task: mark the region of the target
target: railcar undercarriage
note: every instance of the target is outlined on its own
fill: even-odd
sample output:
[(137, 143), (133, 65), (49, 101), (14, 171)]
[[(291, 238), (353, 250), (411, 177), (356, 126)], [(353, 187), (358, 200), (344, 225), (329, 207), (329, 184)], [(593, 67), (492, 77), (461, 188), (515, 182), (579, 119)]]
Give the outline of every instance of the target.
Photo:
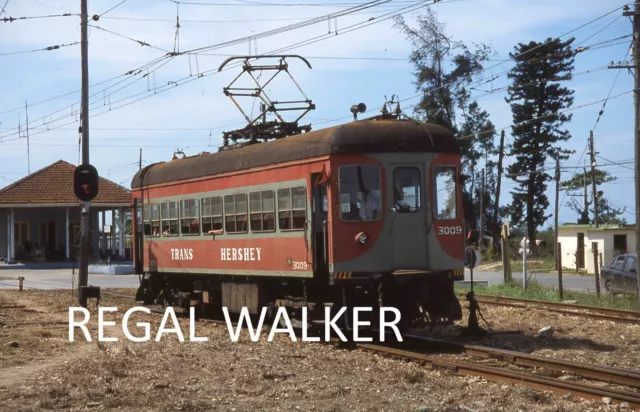
[[(316, 283), (313, 279), (250, 279), (246, 277), (205, 275), (165, 274), (144, 274), (135, 299), (146, 305), (158, 304), (183, 308), (187, 311), (190, 306), (195, 306), (200, 317), (221, 318), (223, 306), (236, 315), (245, 306), (252, 315), (258, 315), (265, 306), (268, 310), (267, 315), (273, 317), (279, 307), (285, 307), (291, 319), (301, 321), (302, 308), (307, 307), (311, 323), (324, 320), (324, 307), (331, 307), (331, 313), (334, 317), (343, 306), (347, 308), (346, 314), (342, 319), (341, 326), (351, 330), (353, 320), (350, 315), (354, 307), (372, 308), (371, 314), (377, 314), (380, 307), (394, 307), (400, 312), (401, 318), (399, 325), (402, 330), (423, 326), (446, 325), (462, 318), (461, 306), (454, 293), (452, 280), (444, 276), (422, 279), (408, 279), (400, 284), (390, 275), (372, 282), (356, 284), (346, 282), (332, 285)], [(370, 316), (371, 327), (377, 329), (377, 316)]]

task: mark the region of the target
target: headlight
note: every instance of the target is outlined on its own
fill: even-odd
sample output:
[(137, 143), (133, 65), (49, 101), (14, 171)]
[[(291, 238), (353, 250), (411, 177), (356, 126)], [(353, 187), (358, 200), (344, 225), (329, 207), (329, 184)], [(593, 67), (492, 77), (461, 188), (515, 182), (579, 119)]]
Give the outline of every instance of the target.
[(362, 233), (357, 234), (355, 239), (357, 239), (355, 240), (361, 244), (365, 244), (369, 239), (369, 235), (364, 232), (360, 232)]

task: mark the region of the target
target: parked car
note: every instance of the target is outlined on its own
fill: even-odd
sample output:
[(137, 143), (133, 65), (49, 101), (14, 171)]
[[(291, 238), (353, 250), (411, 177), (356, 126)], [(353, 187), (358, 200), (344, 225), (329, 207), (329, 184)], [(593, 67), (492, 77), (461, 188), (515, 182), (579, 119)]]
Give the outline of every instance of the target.
[(622, 254), (617, 256), (608, 264), (603, 266), (601, 275), (604, 281), (604, 286), (607, 291), (612, 294), (618, 293), (631, 294), (637, 294), (636, 254)]

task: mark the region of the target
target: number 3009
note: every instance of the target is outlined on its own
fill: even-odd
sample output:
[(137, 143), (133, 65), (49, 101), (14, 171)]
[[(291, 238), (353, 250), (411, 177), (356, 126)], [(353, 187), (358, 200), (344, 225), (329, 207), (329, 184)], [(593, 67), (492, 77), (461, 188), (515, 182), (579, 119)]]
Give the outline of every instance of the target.
[(451, 226), (449, 227), (439, 227), (438, 230), (438, 234), (441, 235), (457, 235), (462, 233), (462, 227), (460, 226)]

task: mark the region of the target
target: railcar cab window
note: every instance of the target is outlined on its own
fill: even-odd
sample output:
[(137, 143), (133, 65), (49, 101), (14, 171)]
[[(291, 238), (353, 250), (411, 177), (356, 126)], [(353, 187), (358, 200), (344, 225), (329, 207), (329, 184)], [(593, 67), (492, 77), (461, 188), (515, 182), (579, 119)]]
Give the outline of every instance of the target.
[(306, 221), (306, 188), (302, 186), (293, 188), (279, 189), (278, 192), (278, 212), (279, 226), (280, 230), (298, 230), (304, 228)]
[(173, 201), (169, 202), (161, 203), (162, 236), (175, 236), (179, 234), (178, 213), (178, 201)]
[(243, 194), (228, 195), (224, 196), (225, 229), (227, 233), (247, 233), (247, 195), (243, 193)]
[(355, 165), (351, 166), (340, 166), (339, 171), (340, 214), (342, 220), (349, 221), (365, 221), (378, 220), (382, 217), (381, 186), (380, 168), (375, 165)]
[(394, 170), (394, 203), (397, 212), (407, 213), (416, 212), (421, 209), (421, 188), (420, 169), (413, 167), (399, 167)]
[(159, 205), (157, 204), (146, 205), (144, 205), (143, 213), (144, 225), (144, 236), (160, 236), (160, 220)]
[(223, 208), (222, 197), (213, 197), (209, 198), (204, 198), (201, 200), (202, 226), (202, 233), (207, 234), (211, 231), (223, 230)]
[(266, 191), (254, 192), (250, 193), (249, 197), (250, 201), (250, 209), (251, 231), (256, 232), (275, 231), (275, 193), (271, 190)]
[(457, 218), (457, 201), (456, 166), (434, 166), (433, 170), (434, 180), (434, 193), (435, 217), (439, 220), (449, 220)]
[(196, 235), (200, 233), (200, 222), (199, 203), (197, 199), (192, 199), (190, 200), (182, 200), (180, 203), (180, 217), (181, 233), (184, 235)]

